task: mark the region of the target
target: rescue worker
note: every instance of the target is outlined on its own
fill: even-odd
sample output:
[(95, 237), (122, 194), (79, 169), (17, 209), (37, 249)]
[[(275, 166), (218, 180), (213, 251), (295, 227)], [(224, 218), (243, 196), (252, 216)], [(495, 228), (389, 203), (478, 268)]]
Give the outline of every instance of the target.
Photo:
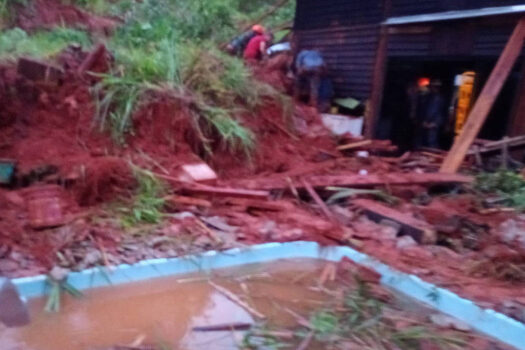
[(320, 89), (322, 80), (326, 72), (326, 65), (324, 59), (318, 51), (314, 50), (302, 50), (298, 55), (296, 59), (295, 65), (296, 79), (294, 91), (294, 98), (299, 101), (303, 90), (308, 89), (309, 104), (314, 107), (318, 107)]
[(249, 42), (244, 51), (244, 56), (245, 61), (250, 62), (259, 61), (267, 56), (267, 49), (272, 40), (272, 34), (268, 33), (263, 33), (261, 34), (256, 34)]
[(227, 51), (231, 54), (237, 56), (242, 56), (246, 47), (252, 38), (258, 35), (263, 34), (265, 30), (263, 26), (255, 24), (250, 31), (245, 32), (238, 36), (229, 43), (227, 47)]
[(416, 114), (417, 122), (416, 146), (421, 147), (439, 148), (439, 137), (441, 128), (446, 119), (446, 107), (445, 100), (441, 92), (441, 88), (442, 84), (440, 80), (432, 80), (429, 87), (430, 88), (421, 90), (417, 98)]

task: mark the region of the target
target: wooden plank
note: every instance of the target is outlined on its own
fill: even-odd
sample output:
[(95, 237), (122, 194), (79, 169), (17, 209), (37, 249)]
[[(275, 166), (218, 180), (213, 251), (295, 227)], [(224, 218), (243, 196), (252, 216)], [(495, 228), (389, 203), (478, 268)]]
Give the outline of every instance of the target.
[(294, 209), (294, 205), (287, 201), (275, 201), (261, 200), (242, 198), (229, 198), (225, 200), (225, 203), (232, 205), (245, 207), (249, 209), (253, 209), (266, 211), (277, 212), (285, 211)]
[(525, 136), (516, 136), (518, 137), (507, 138), (497, 141), (490, 142), (476, 149), (470, 149), (466, 155), (474, 155), (477, 153), (488, 153), (501, 150), (503, 146), (509, 147), (510, 148), (524, 146), (525, 144)]
[(260, 190), (248, 190), (231, 188), (227, 188), (207, 186), (201, 185), (197, 186), (193, 185), (187, 185), (182, 187), (182, 191), (186, 193), (193, 194), (205, 195), (213, 197), (224, 197), (247, 198), (264, 199), (268, 199), (270, 194), (268, 191)]
[(372, 144), (372, 140), (365, 140), (363, 141), (355, 142), (353, 143), (344, 145), (337, 147), (337, 150), (342, 151), (347, 150), (364, 147)]
[(525, 135), (525, 64), (523, 64), (521, 69), (519, 85), (515, 97), (514, 105), (512, 111), (511, 115), (512, 119), (508, 126), (508, 132), (509, 136), (514, 136)]
[[(379, 26), (379, 38), (376, 50), (370, 99), (368, 111), (365, 122), (365, 134), (367, 138), (373, 138), (375, 133), (375, 129), (381, 110), (387, 66), (388, 46), (389, 34), (387, 26)], [(383, 19), (390, 17), (392, 6), (392, 0), (382, 0), (381, 5), (383, 11), (382, 15)]]
[(443, 163), (441, 168), (441, 172), (446, 173), (454, 173), (458, 171), (471, 145), (474, 141), (482, 127), (487, 117), (507, 78), (522, 50), (525, 37), (525, 18), (522, 18), (518, 23), (490, 76), (475, 104), (461, 133), (457, 138), (452, 148)]
[[(379, 174), (357, 175), (356, 174), (346, 175), (312, 176), (306, 178), (309, 184), (316, 188), (320, 188), (332, 186), (359, 188), (367, 188), (381, 186), (412, 185), (418, 185), (427, 186), (439, 184), (454, 184), (469, 183), (473, 182), (473, 177), (457, 174), (429, 173), (417, 174), (419, 173), (390, 173), (386, 174)], [(289, 186), (285, 179), (261, 179), (257, 180), (252, 180), (240, 181), (235, 184), (238, 186), (244, 188), (264, 190), (286, 190)], [(296, 188), (301, 189), (305, 189), (304, 184), (296, 183)]]
[(431, 225), (426, 222), (417, 219), (408, 214), (406, 214), (377, 202), (365, 199), (352, 200), (352, 203), (362, 209), (367, 217), (371, 220), (376, 222), (380, 222), (383, 220), (389, 220), (398, 223), (401, 227), (400, 234), (410, 236), (419, 243), (424, 244), (434, 244), (436, 241), (436, 234)]
[(173, 205), (192, 206), (202, 207), (209, 208), (213, 205), (212, 204), (211, 202), (207, 200), (199, 198), (187, 197), (183, 196), (173, 195), (174, 196), (169, 196), (164, 198), (167, 202), (173, 204)]
[(302, 183), (304, 187), (312, 198), (320, 208), (324, 215), (329, 219), (333, 219), (333, 215), (332, 213), (325, 203), (319, 196), (315, 190), (307, 181), (303, 179)]

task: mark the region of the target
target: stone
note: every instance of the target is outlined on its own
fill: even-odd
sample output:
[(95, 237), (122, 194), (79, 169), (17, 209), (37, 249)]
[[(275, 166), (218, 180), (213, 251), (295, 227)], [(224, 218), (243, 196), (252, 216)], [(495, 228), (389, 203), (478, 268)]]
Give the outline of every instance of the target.
[(5, 273), (14, 271), (18, 269), (19, 268), (19, 264), (16, 262), (11, 260), (3, 259), (1, 260), (0, 261), (0, 272)]
[(497, 232), (499, 237), (502, 242), (519, 248), (525, 251), (525, 226), (522, 222), (518, 222), (515, 220), (510, 219), (499, 225)]
[(70, 272), (70, 270), (68, 269), (62, 268), (58, 266), (56, 266), (52, 268), (53, 269), (49, 272), (49, 276), (56, 281), (61, 281), (65, 280)]
[(418, 245), (416, 241), (410, 236), (403, 236), (399, 238), (398, 237), (396, 245), (397, 249), (401, 249), (402, 250), (406, 248), (416, 246)]
[(471, 331), (471, 327), (465, 323), (454, 318), (443, 314), (432, 314), (429, 318), (432, 323), (444, 329), (452, 329), (464, 332), (468, 332)]

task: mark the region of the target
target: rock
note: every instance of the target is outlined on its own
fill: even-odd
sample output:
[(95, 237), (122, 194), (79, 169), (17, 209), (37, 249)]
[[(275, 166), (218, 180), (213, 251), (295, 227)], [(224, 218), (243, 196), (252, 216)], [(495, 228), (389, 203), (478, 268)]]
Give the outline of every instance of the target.
[(172, 217), (179, 220), (182, 220), (190, 218), (195, 218), (195, 215), (193, 213), (189, 212), (182, 212), (174, 214), (173, 213)]
[(517, 303), (513, 301), (507, 300), (500, 305), (496, 306), (496, 311), (500, 312), (513, 318), (521, 322), (525, 322), (525, 307), (521, 303)]
[(58, 266), (56, 266), (52, 268), (53, 269), (49, 272), (49, 276), (56, 281), (61, 281), (65, 280), (70, 272), (70, 270), (68, 269), (62, 268)]
[(293, 241), (301, 239), (304, 235), (304, 231), (298, 228), (297, 228), (289, 230), (285, 231), (280, 234), (278, 239), (282, 241)]
[(410, 236), (403, 236), (399, 238), (398, 237), (396, 245), (397, 249), (401, 249), (401, 250), (406, 248), (416, 246), (418, 245), (416, 241)]
[(333, 205), (329, 207), (338, 220), (340, 222), (344, 225), (348, 225), (355, 218), (355, 214), (348, 209), (337, 205)]
[(517, 245), (518, 248), (525, 250), (525, 224), (511, 219), (504, 222), (499, 226), (497, 231), (499, 237), (502, 242), (508, 244), (512, 246)]
[(442, 314), (432, 314), (429, 318), (432, 323), (444, 329), (452, 329), (464, 332), (468, 332), (471, 331), (471, 327), (463, 322), (456, 319), (452, 317)]
[(1, 259), (0, 262), (0, 272), (5, 273), (11, 272), (16, 270), (19, 268), (19, 264), (17, 262), (10, 260), (5, 259)]
[(216, 216), (214, 217), (201, 217), (201, 220), (207, 224), (215, 228), (216, 229), (223, 231), (223, 232), (234, 233), (238, 230), (238, 227), (231, 226), (227, 224), (225, 220), (220, 217)]
[(4, 199), (12, 205), (19, 207), (23, 207), (25, 205), (25, 201), (23, 197), (18, 193), (13, 191), (9, 191), (4, 193)]
[(517, 256), (519, 253), (515, 250), (505, 245), (501, 244), (496, 244), (498, 245), (494, 245), (490, 246), (483, 250), (483, 254), (487, 257), (491, 259), (497, 259), (495, 258), (502, 259), (511, 258)]
[(422, 247), (418, 246), (412, 246), (414, 247), (409, 247), (402, 250), (403, 255), (418, 261), (422, 262), (430, 260), (434, 258), (434, 254), (426, 249)]
[(277, 229), (277, 225), (275, 221), (270, 220), (266, 220), (259, 229), (259, 234), (263, 237), (270, 239), (273, 237)]

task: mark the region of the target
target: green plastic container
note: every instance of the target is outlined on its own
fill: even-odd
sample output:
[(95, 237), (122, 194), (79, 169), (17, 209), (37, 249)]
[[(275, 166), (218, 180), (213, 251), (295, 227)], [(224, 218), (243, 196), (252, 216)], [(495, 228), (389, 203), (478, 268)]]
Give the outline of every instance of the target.
[(0, 159), (0, 184), (10, 184), (14, 175), (16, 166), (16, 162), (13, 160), (4, 159)]

